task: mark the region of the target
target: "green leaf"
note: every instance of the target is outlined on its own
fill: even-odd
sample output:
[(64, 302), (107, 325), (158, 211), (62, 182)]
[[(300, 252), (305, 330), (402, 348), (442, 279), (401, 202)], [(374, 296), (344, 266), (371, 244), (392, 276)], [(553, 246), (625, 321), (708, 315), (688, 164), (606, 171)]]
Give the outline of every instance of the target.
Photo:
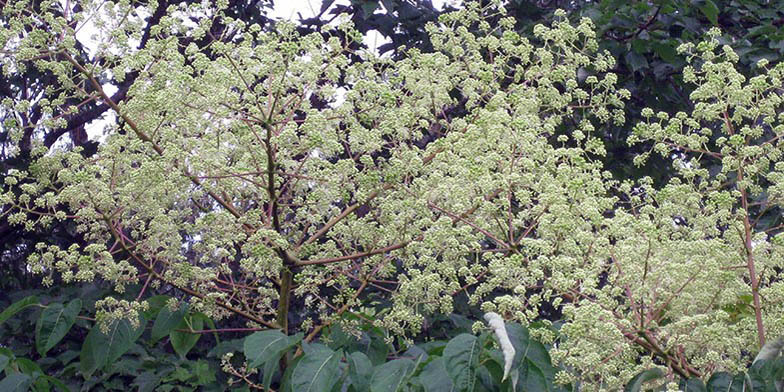
[(291, 377), (291, 386), (293, 391), (300, 392), (318, 392), (331, 390), (340, 377), (340, 371), (338, 367), (340, 358), (340, 354), (331, 350), (325, 346), (317, 344), (310, 344), (306, 352), (293, 371)]
[(358, 337), (351, 334), (346, 333), (341, 326), (335, 326), (329, 330), (330, 343), (327, 345), (334, 350), (343, 349), (344, 352), (362, 352), (367, 355), (371, 361), (375, 366), (385, 363), (389, 351), (389, 347), (384, 341), (383, 332), (374, 328), (369, 331), (363, 331)]
[(123, 354), (128, 351), (143, 332), (146, 321), (140, 314), (139, 326), (135, 329), (127, 319), (113, 321), (110, 326), (107, 333), (103, 333), (97, 323), (89, 332), (82, 347), (80, 355), (80, 369), (86, 379), (90, 378), (95, 371), (102, 368), (108, 363), (112, 363)]
[(27, 375), (22, 373), (15, 372), (6, 376), (4, 379), (0, 380), (0, 391), (7, 392), (27, 392), (31, 385), (33, 381), (31, 377)]
[(164, 295), (157, 295), (146, 299), (145, 301), (148, 305), (146, 310), (142, 312), (146, 319), (151, 320), (159, 313), (159, 311), (165, 307), (167, 303), (172, 297)]
[(379, 1), (377, 0), (364, 0), (362, 1), (361, 2), (361, 7), (363, 11), (365, 19), (371, 16), (380, 5)]
[(373, 371), (373, 366), (368, 356), (361, 352), (353, 352), (346, 358), (349, 366), (349, 376), (351, 381), (351, 385), (354, 386), (357, 391), (365, 391), (370, 389), (370, 381)]
[(427, 364), (422, 370), (418, 377), (421, 384), (427, 392), (452, 392), (453, 388), (453, 383), (447, 371), (443, 358), (438, 357)]
[[(292, 386), (292, 377), (293, 371), (299, 364), (303, 357), (303, 355), (300, 355), (293, 360), (285, 370), (280, 382), (281, 385), (280, 392), (294, 392)], [(303, 348), (307, 346), (306, 344), (303, 344)]]
[(281, 349), (288, 346), (288, 336), (284, 334), (279, 330), (266, 330), (264, 331), (256, 332), (245, 338), (243, 347), (245, 356), (250, 362), (249, 367), (254, 368), (258, 367), (269, 360), (273, 354), (277, 352)]
[(717, 372), (712, 375), (707, 384), (708, 391), (737, 392), (744, 392), (744, 387), (745, 377), (743, 373), (739, 374), (734, 377), (729, 372)]
[(681, 391), (686, 392), (707, 392), (706, 385), (701, 379), (697, 378), (690, 378), (687, 380), (681, 379), (680, 386)]
[(15, 364), (19, 371), (25, 374), (30, 375), (36, 377), (43, 374), (41, 367), (35, 362), (27, 358), (18, 358), (15, 360)]
[(13, 353), (9, 349), (1, 347), (0, 348), (0, 373), (5, 369), (8, 364), (14, 357)]
[[(175, 352), (183, 359), (185, 359), (188, 352), (193, 348), (200, 338), (202, 334), (172, 330), (169, 335), (170, 337), (170, 341)], [(203, 328), (205, 315), (197, 314), (192, 314), (182, 319), (175, 329), (190, 330), (200, 330)]]
[(303, 335), (302, 333), (292, 336), (288, 336), (284, 334), (279, 330), (267, 330), (253, 333), (245, 339), (243, 349), (245, 356), (249, 361), (249, 367), (254, 368), (263, 366), (263, 384), (265, 389), (269, 389), (273, 375), (277, 369), (280, 358), (291, 348), (301, 341)]
[(10, 318), (20, 311), (30, 306), (36, 305), (39, 301), (37, 296), (28, 296), (12, 304), (1, 313), (0, 314), (0, 325), (1, 325)]
[(160, 309), (153, 325), (150, 339), (153, 344), (170, 333), (174, 329), (183, 322), (183, 320), (188, 310), (188, 303), (183, 303), (176, 311), (172, 312), (167, 305)]
[(42, 376), (37, 379), (40, 380), (44, 380), (49, 383), (53, 384), (58, 390), (65, 392), (70, 392), (70, 388), (62, 381), (58, 379), (51, 376), (45, 375)]
[(481, 349), (478, 338), (472, 334), (463, 333), (450, 340), (444, 350), (443, 357), (447, 371), (458, 390), (467, 391), (472, 391), (476, 380), (476, 369), (478, 365), (480, 351)]
[(717, 26), (718, 24), (718, 18), (719, 10), (715, 3), (711, 0), (704, 0), (704, 4), (701, 6), (699, 8), (703, 15), (710, 21), (712, 25)]
[(162, 378), (157, 374), (152, 371), (147, 371), (140, 374), (134, 379), (133, 386), (136, 387), (139, 392), (154, 392), (160, 383)]
[(660, 369), (654, 368), (643, 371), (634, 376), (627, 384), (624, 389), (625, 392), (638, 392), (642, 391), (643, 384), (649, 381), (657, 379), (663, 377), (664, 373)]
[(82, 301), (78, 298), (71, 301), (65, 307), (60, 303), (55, 303), (51, 304), (44, 309), (37, 321), (35, 333), (36, 339), (36, 348), (38, 352), (42, 357), (61, 340), (68, 333), (75, 321), (82, 307)]
[(677, 62), (678, 58), (677, 53), (674, 47), (668, 44), (660, 42), (653, 42), (652, 46), (655, 53), (664, 61), (671, 64)]
[(548, 379), (542, 369), (535, 363), (526, 357), (523, 361), (519, 369), (519, 373), (517, 381), (517, 390), (528, 391), (540, 391), (544, 392), (553, 390), (552, 382)]
[(633, 51), (628, 51), (624, 57), (630, 69), (634, 72), (638, 71), (649, 66), (647, 59), (644, 56)]
[(551, 359), (547, 350), (540, 342), (530, 338), (527, 328), (515, 323), (507, 323), (506, 328), (509, 338), (515, 348), (515, 356), (512, 367), (514, 369), (520, 367), (528, 366), (524, 362), (527, 358), (545, 377), (550, 384), (554, 378), (557, 370), (552, 364)]
[(372, 375), (370, 383), (370, 392), (396, 392), (400, 391), (408, 376), (413, 370), (416, 364), (411, 360), (406, 358), (402, 358), (387, 362), (375, 368)]

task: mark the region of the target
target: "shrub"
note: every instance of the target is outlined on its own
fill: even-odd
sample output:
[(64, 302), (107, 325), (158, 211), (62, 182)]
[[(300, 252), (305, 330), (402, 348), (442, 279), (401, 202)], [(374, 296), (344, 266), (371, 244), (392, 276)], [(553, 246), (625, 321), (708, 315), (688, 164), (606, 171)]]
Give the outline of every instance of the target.
[[(95, 156), (85, 159), (78, 150), (35, 148), (36, 162), (26, 171), (6, 174), (2, 202), (13, 207), (9, 222), (30, 228), (70, 219), (88, 243), (64, 248), (42, 242), (28, 264), (48, 282), (110, 281), (120, 294), (131, 284), (143, 284), (135, 300), (107, 298), (96, 303), (96, 318), (105, 330), (122, 322), (137, 329), (146, 291), (170, 286), (185, 294), (192, 310), (213, 321), (236, 315), (246, 319), (249, 327), (280, 329), (285, 337), (302, 333), (303, 351), (326, 329), (337, 324), (352, 331), (369, 322), (407, 340), (422, 327), (427, 314), (452, 312), (456, 294), (468, 296), (470, 304), (525, 324), (539, 319), (544, 307), (564, 314), (560, 334), (554, 333), (547, 318), (531, 333), (549, 345), (563, 384), (578, 380), (593, 388), (615, 389), (644, 369), (660, 367), (671, 377), (701, 377), (719, 369), (738, 370), (749, 350), (782, 333), (779, 226), (775, 224), (780, 198), (779, 106), (782, 65), (747, 80), (734, 69), (735, 53), (718, 45), (718, 32), (681, 50), (693, 54), (683, 77), (697, 84), (692, 113), (642, 113), (650, 120), (636, 127), (630, 143), (652, 142), (652, 151), (675, 157), (678, 176), (666, 184), (615, 181), (597, 158), (605, 153), (599, 132), (606, 124), (623, 125), (622, 101), (630, 94), (615, 86), (614, 59), (607, 53), (598, 53), (593, 26), (587, 18), (574, 27), (561, 15), (551, 27), (537, 26), (531, 41), (513, 32), (510, 17), (492, 27), (484, 18), (498, 9), (472, 4), (427, 26), (435, 52), (407, 51), (399, 62), (357, 50), (358, 33), (345, 21), (333, 33), (298, 35), (293, 25), (280, 22), (272, 32), (228, 18), (210, 4), (170, 10), (142, 48), (133, 47), (141, 19), (154, 10), (119, 2), (71, 13), (52, 7), (27, 8), (22, 0), (4, 8), (5, 72), (32, 67), (57, 75), (59, 98), (39, 103), (46, 114), (37, 125), (6, 120), (12, 136), (59, 125), (66, 97), (101, 101), (118, 115)], [(93, 23), (106, 38), (88, 60), (76, 55), (73, 24)], [(122, 105), (111, 100), (100, 81), (105, 74), (140, 74)], [(202, 48), (182, 37), (204, 37), (219, 18), (228, 28)], [(4, 106), (23, 111), (31, 102), (5, 99)], [(376, 305), (372, 319), (359, 310)]]

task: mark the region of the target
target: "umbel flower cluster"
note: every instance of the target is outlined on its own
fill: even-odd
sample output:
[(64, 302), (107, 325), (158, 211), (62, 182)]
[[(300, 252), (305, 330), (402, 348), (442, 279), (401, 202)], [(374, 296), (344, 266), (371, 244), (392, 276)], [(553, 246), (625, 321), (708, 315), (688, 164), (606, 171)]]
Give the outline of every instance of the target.
[[(66, 248), (40, 243), (28, 266), (50, 282), (107, 281), (121, 293), (128, 284), (177, 288), (195, 308), (215, 318), (242, 316), (252, 325), (305, 333), (309, 341), (331, 323), (349, 323), (344, 316), (365, 314), (380, 300), (388, 304), (369, 321), (402, 337), (422, 330), (426, 314), (453, 311), (453, 299), (458, 293), (483, 310), (525, 323), (537, 320), (544, 305), (564, 314), (558, 337), (546, 319), (538, 337), (554, 344), (550, 355), (566, 369), (557, 379), (614, 389), (642, 370), (658, 366), (677, 376), (704, 376), (719, 370), (734, 370), (766, 340), (784, 335), (784, 289), (778, 275), (784, 265), (779, 228), (765, 225), (784, 200), (781, 93), (784, 65), (759, 64), (760, 75), (748, 79), (736, 71), (737, 54), (718, 44), (719, 31), (679, 49), (691, 59), (683, 78), (695, 84), (693, 112), (646, 113), (629, 141), (651, 146), (650, 153), (677, 154), (675, 178), (660, 187), (649, 180), (619, 182), (603, 166), (600, 127), (624, 124), (623, 103), (630, 93), (616, 87), (613, 58), (598, 48), (590, 19), (572, 26), (560, 12), (552, 26), (537, 26), (531, 41), (515, 33), (511, 17), (491, 25), (486, 19), (504, 10), (471, 5), (426, 26), (434, 51), (404, 50), (396, 61), (356, 49), (360, 35), (346, 21), (330, 33), (299, 36), (293, 24), (277, 23), (273, 32), (223, 15), (224, 2), (170, 7), (150, 36), (141, 37), (142, 20), (156, 10), (126, 2), (84, 1), (80, 14), (57, 12), (57, 1), (33, 7), (26, 1), (7, 1), (2, 12), (10, 22), (0, 28), (3, 72), (14, 73), (33, 68), (55, 75), (46, 101), (3, 99), (4, 126), (15, 141), (63, 126), (63, 117), (77, 108), (65, 102), (99, 101), (116, 113), (117, 123), (107, 126), (97, 154), (85, 158), (78, 148), (47, 148), (33, 137), (34, 163), (29, 170), (4, 173), (0, 203), (9, 207), (8, 220), (31, 230), (68, 219), (90, 245)], [(143, 295), (138, 302), (107, 300), (99, 305), (99, 320), (130, 316), (143, 307)], [(114, 102), (101, 83), (110, 76), (120, 82), (129, 74), (138, 75), (123, 102)], [(76, 30), (90, 22), (98, 43), (88, 59), (76, 48)], [(33, 102), (45, 113), (36, 124), (22, 121)], [(227, 26), (222, 37), (209, 37), (210, 25), (218, 20)], [(201, 47), (192, 42), (206, 37), (210, 43)], [(182, 36), (195, 38), (184, 47)]]

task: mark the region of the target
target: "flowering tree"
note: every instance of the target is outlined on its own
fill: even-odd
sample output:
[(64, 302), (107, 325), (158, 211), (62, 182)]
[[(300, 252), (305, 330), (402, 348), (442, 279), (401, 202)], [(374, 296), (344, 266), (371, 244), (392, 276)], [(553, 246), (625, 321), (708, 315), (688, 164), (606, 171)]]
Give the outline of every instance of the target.
[[(550, 354), (564, 367), (558, 382), (580, 381), (600, 387), (615, 388), (641, 370), (657, 365), (686, 378), (739, 365), (743, 349), (781, 334), (779, 246), (768, 238), (778, 227), (759, 229), (766, 213), (777, 206), (779, 180), (777, 120), (781, 66), (747, 82), (733, 69), (731, 50), (717, 56), (715, 36), (695, 47), (696, 63), (683, 74), (700, 86), (693, 98), (700, 101), (692, 114), (645, 114), (651, 121), (637, 126), (632, 142), (653, 140), (657, 152), (686, 154), (691, 160), (676, 160), (680, 176), (664, 186), (614, 181), (598, 159), (605, 151), (596, 129), (603, 123), (623, 124), (622, 101), (629, 93), (615, 87), (614, 59), (598, 52), (592, 24), (587, 18), (575, 27), (564, 21), (536, 28), (531, 42), (513, 32), (511, 18), (491, 27), (484, 17), (498, 10), (472, 4), (427, 26), (434, 53), (408, 50), (399, 62), (350, 49), (359, 36), (348, 23), (338, 26), (339, 34), (298, 35), (292, 25), (281, 23), (274, 32), (226, 17), (218, 6), (170, 7), (141, 50), (134, 47), (142, 19), (156, 10), (123, 2), (83, 2), (79, 13), (52, 1), (32, 8), (27, 1), (8, 1), (2, 11), (9, 22), (1, 28), (4, 73), (35, 66), (56, 76), (59, 98), (39, 103), (46, 113), (37, 124), (22, 126), (12, 118), (3, 125), (14, 135), (57, 128), (68, 97), (100, 100), (118, 115), (120, 122), (105, 129), (105, 139), (95, 156), (84, 158), (77, 149), (32, 148), (37, 160), (29, 172), (6, 172), (2, 197), (10, 222), (32, 228), (59, 220), (72, 220), (89, 244), (62, 248), (42, 243), (29, 262), (49, 282), (103, 279), (122, 292), (129, 283), (144, 284), (135, 302), (107, 299), (98, 303), (97, 318), (107, 324), (121, 318), (135, 319), (147, 292), (164, 284), (182, 291), (192, 307), (216, 319), (237, 315), (254, 328), (280, 328), (284, 333), (304, 332), (310, 342), (328, 325), (364, 322), (359, 310), (380, 294), (391, 303), (369, 322), (402, 336), (420, 330), (426, 314), (452, 311), (454, 295), (463, 293), (480, 308), (523, 322), (537, 321), (543, 303), (561, 310), (564, 318), (559, 334), (549, 327), (538, 330), (538, 337), (555, 344)], [(75, 56), (74, 33), (91, 22), (103, 38), (92, 61)], [(215, 37), (207, 49), (179, 45), (175, 33), (204, 37), (217, 19), (236, 34), (230, 41)], [(107, 74), (120, 81), (129, 73), (139, 74), (120, 105), (101, 86)], [(4, 99), (6, 110), (24, 111), (30, 100)]]

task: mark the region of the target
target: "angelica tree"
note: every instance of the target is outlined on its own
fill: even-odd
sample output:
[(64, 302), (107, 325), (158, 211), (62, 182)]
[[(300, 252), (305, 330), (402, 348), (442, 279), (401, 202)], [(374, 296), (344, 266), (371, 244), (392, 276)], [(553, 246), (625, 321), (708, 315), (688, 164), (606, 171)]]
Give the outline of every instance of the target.
[[(94, 156), (86, 158), (75, 149), (36, 147), (32, 169), (7, 174), (1, 201), (10, 207), (9, 221), (32, 229), (59, 220), (72, 220), (89, 244), (64, 248), (42, 242), (28, 264), (47, 281), (110, 281), (119, 293), (134, 282), (144, 287), (135, 302), (108, 298), (98, 304), (97, 320), (107, 324), (118, 318), (136, 318), (147, 292), (165, 284), (180, 290), (192, 307), (214, 318), (241, 316), (253, 327), (305, 333), (310, 341), (331, 324), (373, 323), (403, 337), (419, 331), (427, 314), (452, 311), (454, 295), (463, 294), (484, 310), (523, 322), (537, 321), (542, 303), (562, 309), (564, 320), (560, 335), (544, 327), (537, 334), (557, 343), (552, 356), (567, 368), (558, 378), (565, 383), (577, 378), (600, 387), (615, 388), (645, 367), (658, 365), (685, 377), (730, 367), (764, 326), (776, 333), (780, 318), (772, 306), (776, 291), (764, 292), (759, 281), (773, 282), (777, 269), (773, 255), (739, 268), (730, 255), (739, 250), (772, 254), (776, 248), (743, 217), (751, 194), (760, 194), (766, 183), (745, 191), (731, 189), (752, 177), (714, 174), (717, 196), (703, 192), (709, 173), (693, 165), (664, 189), (613, 180), (599, 159), (606, 151), (595, 129), (603, 122), (624, 123), (623, 102), (629, 92), (615, 87), (614, 58), (598, 50), (591, 20), (572, 25), (562, 19), (535, 29), (535, 40), (514, 34), (510, 17), (493, 26), (484, 19), (501, 10), (472, 3), (425, 26), (435, 51), (406, 50), (397, 61), (352, 49), (361, 36), (346, 22), (333, 34), (299, 35), (293, 25), (280, 23), (274, 32), (225, 16), (223, 3), (170, 7), (141, 49), (133, 45), (140, 15), (154, 11), (127, 2), (85, 3), (82, 12), (64, 16), (18, 1), (3, 9), (11, 22), (2, 30), (5, 72), (36, 66), (58, 76), (51, 89), (65, 95), (100, 100), (118, 115), (120, 122), (105, 129), (106, 138)], [(707, 151), (698, 135), (671, 140), (675, 127), (641, 124), (633, 141), (657, 139), (657, 152), (675, 146), (696, 154)], [(85, 62), (75, 55), (73, 32), (89, 20), (106, 33), (98, 61)], [(103, 89), (100, 80), (109, 73), (120, 80), (131, 72), (137, 76), (124, 101), (118, 104)], [(734, 104), (742, 95), (744, 107), (775, 108), (770, 89), (778, 75), (772, 72), (763, 94), (728, 95)], [(193, 44), (182, 47), (177, 35), (206, 36), (218, 21), (233, 38), (216, 37), (206, 49)], [(725, 310), (751, 293), (758, 323)], [(673, 117), (685, 125), (716, 120), (716, 105), (699, 112)], [(391, 303), (369, 320), (361, 311), (378, 294)], [(696, 80), (706, 95), (717, 92), (714, 74)], [(42, 120), (40, 129), (57, 128), (58, 122)], [(727, 172), (737, 172), (739, 161), (727, 161)], [(23, 107), (27, 102), (5, 99), (4, 105)], [(766, 151), (766, 162), (773, 166), (778, 156)], [(763, 277), (755, 275), (757, 262), (766, 266)], [(772, 108), (760, 118), (772, 121)], [(306, 317), (293, 324), (293, 312)], [(711, 56), (701, 70), (711, 71)], [(593, 73), (578, 79), (578, 69)]]

